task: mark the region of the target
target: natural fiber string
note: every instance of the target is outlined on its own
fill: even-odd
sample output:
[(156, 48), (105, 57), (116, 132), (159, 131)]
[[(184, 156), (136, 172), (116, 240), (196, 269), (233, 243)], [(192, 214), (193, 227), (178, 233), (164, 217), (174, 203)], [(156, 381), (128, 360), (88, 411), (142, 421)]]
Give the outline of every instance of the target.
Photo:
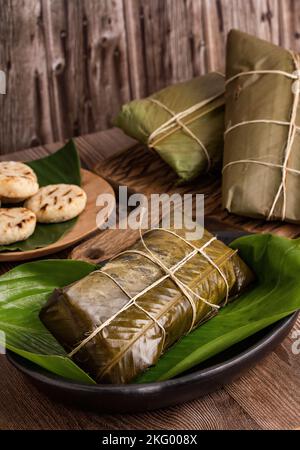
[[(190, 329), (187, 331), (189, 332), (193, 329), (196, 321), (197, 313), (197, 308), (194, 300), (190, 293), (190, 289), (180, 280), (175, 276), (174, 271), (171, 270), (164, 265), (147, 246), (142, 235), (141, 236), (141, 241), (146, 250), (150, 253), (157, 265), (159, 265), (169, 276), (173, 281), (179, 288), (188, 300), (191, 306), (193, 314)], [(213, 304), (204, 299), (196, 294), (192, 292), (192, 293), (207, 304), (214, 308)]]
[[(153, 228), (145, 232), (145, 234), (155, 230), (160, 231), (164, 231), (174, 235), (193, 247), (194, 247), (194, 251), (188, 255), (179, 263), (180, 267), (191, 258), (191, 254), (194, 256), (201, 250), (203, 251), (202, 255), (210, 260), (210, 263), (217, 269), (224, 279), (227, 288), (228, 288), (227, 292), (226, 299), (223, 306), (225, 306), (228, 300), (229, 288), (227, 280), (225, 276), (219, 267), (204, 253), (204, 249), (209, 246), (212, 241), (217, 240), (214, 236), (208, 241), (200, 248), (198, 248), (185, 239), (183, 237), (172, 231), (164, 228)], [(113, 360), (103, 369), (99, 375), (101, 379), (103, 376), (116, 361)], [(136, 252), (145, 256), (150, 257), (142, 252), (133, 250), (128, 250), (121, 253)], [(190, 332), (193, 327), (193, 322), (192, 324), (188, 332)], [(212, 304), (210, 305), (219, 308), (219, 306), (217, 305)], [(167, 275), (162, 278), (168, 278), (168, 273)], [(234, 251), (231, 256), (237, 252), (238, 251)], [(165, 341), (163, 341), (162, 348), (164, 348), (163, 346)], [(150, 251), (150, 250), (147, 246), (147, 250)], [(176, 266), (179, 264), (177, 262)], [(203, 300), (200, 296), (199, 298)], [(165, 340), (166, 333), (164, 337)], [(194, 295), (198, 295), (194, 293)], [(141, 234), (141, 228), (140, 231)]]
[(225, 305), (227, 304), (229, 296), (229, 287), (227, 279), (225, 275), (220, 268), (204, 251), (207, 246), (210, 245), (211, 241), (216, 239), (215, 237), (213, 238), (205, 244), (200, 248), (199, 248), (195, 246), (189, 241), (184, 238), (171, 230), (158, 228), (151, 228), (153, 229), (148, 231), (148, 232), (154, 230), (161, 230), (171, 234), (179, 238), (180, 239), (199, 253), (218, 271), (220, 275), (223, 279), (226, 287), (226, 294)]
[[(279, 168), (282, 169), (282, 164), (269, 163), (269, 162), (262, 161), (251, 159), (241, 159), (243, 160), (233, 161), (228, 163), (223, 167), (222, 172), (223, 172), (229, 167), (233, 165), (245, 163), (253, 163), (263, 165), (269, 167)], [(287, 167), (286, 166), (286, 171), (289, 173), (293, 174), (300, 175), (300, 170), (295, 169)]]
[[(164, 265), (160, 259), (147, 247), (142, 234), (142, 225), (145, 212), (146, 214), (146, 209), (142, 207), (141, 212), (139, 230), (140, 239), (147, 252), (147, 254), (139, 250), (126, 250), (120, 253), (110, 260), (112, 260), (121, 255), (130, 253), (139, 254), (148, 259), (162, 268), (166, 275), (158, 280), (160, 282), (164, 279), (170, 277), (182, 292), (184, 296), (186, 296), (190, 303), (193, 311), (193, 319), (191, 329), (193, 328), (196, 317), (196, 306), (193, 299), (189, 294), (190, 293), (211, 307), (218, 309), (220, 306), (211, 303), (191, 290), (191, 289), (175, 276), (175, 272), (178, 270), (187, 262), (201, 250), (205, 248), (213, 242), (217, 237), (213, 237), (199, 249), (191, 244), (191, 245), (194, 249), (194, 251), (187, 255), (170, 269)], [(157, 230), (169, 232), (175, 236), (185, 241), (190, 246), (189, 242), (176, 233), (164, 228), (153, 228), (145, 232), (145, 234), (153, 230)], [(145, 289), (136, 296), (136, 297), (145, 294)], [(156, 282), (155, 282), (146, 289), (151, 289)], [(203, 255), (206, 259), (210, 258), (205, 254), (204, 254)], [(220, 271), (219, 267), (215, 264), (215, 268)], [(189, 290), (189, 293), (185, 292)]]
[(149, 101), (156, 104), (169, 113), (172, 117), (152, 132), (148, 138), (148, 145), (151, 149), (156, 146), (156, 144), (162, 139), (154, 140), (159, 136), (166, 133), (170, 130), (177, 126), (183, 129), (190, 137), (196, 141), (205, 154), (207, 161), (207, 170), (209, 170), (211, 163), (210, 157), (207, 149), (203, 143), (183, 121), (181, 120), (190, 115), (211, 102), (224, 94), (222, 93), (211, 97), (188, 108), (182, 112), (176, 113), (164, 104), (158, 100), (153, 98), (149, 98)]
[(163, 342), (162, 346), (164, 346), (164, 344), (166, 336), (166, 332), (164, 328), (157, 319), (140, 305), (136, 303), (136, 301), (132, 299), (131, 295), (128, 293), (118, 281), (108, 273), (100, 269), (101, 270), (97, 271), (103, 274), (113, 281), (132, 302), (131, 306), (135, 306), (136, 307), (145, 313), (151, 320), (157, 324), (162, 331), (163, 335)]
[[(224, 136), (225, 136), (233, 130), (241, 126), (247, 125), (250, 124), (264, 123), (271, 124), (269, 123), (274, 124), (286, 126), (290, 126), (290, 122), (281, 121), (277, 120), (259, 119), (255, 120), (247, 121), (240, 122), (226, 129), (225, 133), (224, 131)], [(300, 127), (296, 126), (296, 130), (300, 130)]]
[[(258, 74), (272, 74), (276, 75), (276, 74), (280, 75), (285, 76), (288, 78), (296, 80), (298, 79), (298, 76), (292, 73), (292, 74), (288, 72), (279, 70), (252, 70), (254, 71), (249, 71), (241, 72), (233, 76), (225, 81), (225, 86), (230, 83), (236, 79), (241, 77), (242, 76), (246, 76)], [(294, 58), (294, 55), (290, 52), (293, 56)]]
[[(208, 305), (215, 308), (219, 308), (219, 306), (211, 303), (191, 290), (191, 289), (175, 276), (175, 272), (176, 272), (193, 257), (199, 252), (195, 251), (190, 253), (184, 258), (170, 268), (167, 268), (158, 258), (154, 258), (150, 255), (146, 253), (139, 250), (129, 250), (119, 253), (116, 257), (121, 255), (130, 253), (134, 254), (138, 254), (148, 259), (155, 264), (160, 266), (166, 273), (165, 275), (155, 282), (155, 286), (154, 283), (144, 290), (136, 295), (139, 297), (147, 292), (161, 282), (170, 277), (182, 292), (185, 297), (187, 297), (190, 302), (193, 309), (194, 301), (186, 291), (187, 290), (193, 295)], [(207, 242), (210, 244), (212, 240), (217, 239), (215, 238)], [(163, 228), (159, 228), (159, 230), (164, 230)]]
[[(282, 191), (283, 195), (282, 220), (285, 220), (286, 214), (286, 201), (287, 203), (286, 194), (286, 178), (287, 172), (286, 170), (289, 158), (291, 153), (297, 130), (296, 127), (297, 110), (299, 102), (300, 92), (300, 86), (297, 86), (296, 92), (293, 92), (294, 96), (289, 130), (286, 148), (284, 161), (282, 169), (282, 180), (276, 195), (267, 220), (270, 220), (274, 212), (277, 203), (279, 199)], [(300, 81), (299, 64), (299, 56), (292, 54), (294, 63), (297, 71), (297, 75), (298, 85)]]
[[(130, 299), (123, 307), (98, 327), (76, 346), (68, 355), (71, 359), (74, 355), (122, 313), (132, 306), (137, 306), (147, 314), (161, 329), (163, 331), (164, 339), (166, 334), (164, 327), (150, 314), (136, 303), (137, 299), (159, 284), (164, 280), (170, 277), (174, 280), (174, 273), (182, 267), (185, 263), (199, 252), (219, 271), (226, 280), (226, 303), (228, 299), (229, 286), (226, 278), (219, 268), (204, 251), (202, 254), (203, 249), (212, 243), (217, 238), (213, 237), (200, 248), (195, 247), (193, 251), (176, 264), (169, 270), (157, 257), (153, 258), (157, 264), (168, 272), (162, 277), (131, 298), (124, 288), (109, 274), (102, 270), (97, 271), (109, 277)], [(219, 309), (219, 306), (209, 302), (198, 295), (182, 282), (175, 277), (177, 282), (181, 287), (182, 293), (184, 288), (188, 290), (199, 299), (215, 309)], [(137, 250), (128, 250), (118, 254), (115, 258), (123, 254), (130, 253), (138, 253), (149, 258), (149, 255), (143, 253)], [(194, 314), (194, 308), (193, 311), (193, 320), (189, 331), (193, 328), (195, 323)], [(185, 241), (185, 239), (173, 232), (173, 234)], [(191, 298), (185, 291), (184, 294), (189, 300)], [(159, 228), (155, 230), (171, 231), (170, 230)], [(145, 248), (152, 253), (148, 247)], [(142, 239), (145, 245), (146, 245), (143, 239)]]
[[(269, 212), (267, 220), (271, 220), (275, 209), (282, 192), (283, 196), (282, 215), (282, 219), (284, 222), (286, 215), (286, 205), (287, 201), (286, 188), (286, 176), (289, 171), (296, 173), (300, 173), (300, 172), (287, 167), (288, 162), (292, 149), (296, 133), (299, 128), (295, 123), (297, 116), (297, 111), (300, 95), (300, 86), (298, 85), (296, 90), (292, 91), (294, 96), (290, 121), (288, 122), (264, 119), (260, 120), (244, 121), (232, 126), (225, 131), (225, 136), (231, 131), (237, 127), (253, 123), (267, 123), (290, 126), (289, 127), (287, 142), (284, 153), (284, 161), (282, 165), (278, 165), (282, 171), (282, 179)], [(279, 74), (298, 81), (298, 84), (300, 83), (300, 73), (299, 56), (294, 54), (293, 52), (290, 52), (293, 58), (293, 61), (295, 65), (296, 71), (291, 74), (290, 73), (278, 70), (266, 70), (242, 72), (228, 79), (225, 83), (226, 85), (241, 76), (257, 74)], [(223, 168), (223, 172), (229, 167), (234, 164), (245, 162), (261, 164), (266, 166), (277, 167), (275, 164), (266, 162), (245, 159), (243, 160), (236, 161), (226, 164)]]
[[(176, 113), (164, 104), (158, 100), (153, 98), (149, 98), (148, 100), (156, 104), (166, 110), (172, 117), (152, 132), (148, 139), (149, 146), (154, 146), (156, 143), (151, 142), (159, 135), (167, 132), (171, 129), (177, 126), (183, 127), (186, 125), (177, 122), (181, 120), (197, 111), (219, 97), (225, 93), (222, 92), (200, 102), (192, 106), (181, 112)], [(192, 131), (188, 128), (185, 130), (189, 133)]]
[[(90, 334), (77, 346), (70, 352), (68, 356), (71, 357), (75, 354), (106, 327), (122, 313), (132, 306), (136, 304), (136, 300), (158, 285), (163, 281), (169, 277), (169, 274), (166, 275), (157, 280), (153, 283), (137, 294), (134, 297), (130, 298), (129, 302), (127, 303), (118, 311), (98, 327)], [(196, 251), (192, 252), (170, 269), (168, 270), (176, 271), (192, 257), (197, 253)], [(149, 258), (149, 255), (146, 254), (137, 250), (127, 250), (116, 255), (114, 259), (123, 254), (130, 253), (135, 253), (140, 254)], [(219, 306), (210, 303), (203, 299), (207, 303), (218, 310)], [(97, 271), (102, 273), (111, 278), (108, 273), (102, 270)], [(126, 292), (121, 288), (124, 293)], [(115, 282), (117, 280), (112, 280)], [(126, 293), (127, 297), (129, 295)]]
[[(123, 252), (119, 254), (134, 253), (140, 254), (148, 258), (153, 262), (155, 262), (166, 271), (171, 270), (162, 264), (162, 263), (153, 253), (146, 244), (141, 233), (141, 227), (140, 229), (140, 237), (146, 249), (153, 257), (140, 251), (136, 250), (128, 250)], [(189, 254), (173, 267), (176, 267), (176, 271), (185, 264), (191, 257), (196, 255), (199, 251), (209, 246), (217, 237), (213, 237), (208, 241), (200, 248), (195, 247), (194, 251)], [(176, 283), (180, 282), (182, 286), (188, 288), (194, 295), (207, 304), (219, 310), (219, 306), (208, 302), (197, 294), (192, 291), (183, 283), (179, 279), (174, 280)], [(169, 232), (189, 244), (189, 242), (176, 233), (164, 228), (153, 228), (145, 232), (146, 234), (154, 230)], [(115, 362), (115, 358), (107, 365), (102, 369), (99, 375), (99, 378), (102, 378), (103, 376)], [(201, 254), (205, 257), (211, 261), (214, 266), (225, 277), (227, 289), (229, 290), (227, 279), (217, 265), (204, 253)], [(162, 348), (163, 350), (164, 346), (166, 336), (166, 332), (162, 325), (156, 320), (154, 322), (158, 323), (164, 332), (163, 339)], [(188, 332), (189, 333), (194, 327), (196, 316), (194, 318), (194, 310), (192, 323)], [(142, 291), (142, 292), (138, 294), (139, 296), (144, 294), (146, 292)], [(192, 298), (192, 302), (195, 306), (195, 315), (196, 313), (196, 306)], [(224, 305), (226, 305), (228, 298), (226, 294), (226, 299)], [(167, 273), (166, 278), (173, 274)], [(153, 285), (151, 285), (147, 288), (153, 288)], [(184, 295), (190, 300), (186, 293)], [(234, 251), (232, 255), (236, 253), (238, 251)], [(181, 290), (184, 294), (184, 291), (181, 287)], [(140, 224), (143, 222), (141, 220)]]
[[(138, 250), (132, 250), (128, 249), (116, 255), (111, 261), (116, 258), (122, 255), (130, 254), (137, 254), (145, 257), (155, 264), (160, 266), (163, 270), (166, 269), (166, 274), (157, 280), (147, 287), (142, 291), (135, 295), (134, 300), (135, 300), (143, 295), (158, 285), (166, 279), (172, 276), (174, 281), (182, 292), (185, 297), (186, 295), (185, 291), (182, 290), (182, 286), (186, 289), (193, 295), (208, 305), (218, 310), (219, 306), (211, 303), (194, 292), (186, 285), (180, 280), (174, 276), (175, 272), (177, 271), (193, 257), (199, 252), (195, 250), (187, 255), (181, 260), (173, 266), (170, 269), (163, 265), (160, 260), (156, 260), (150, 255), (142, 251)], [(217, 238), (213, 238), (204, 245), (206, 246)], [(164, 230), (163, 228), (159, 228), (159, 230)]]
[[(107, 326), (116, 318), (123, 312), (132, 306), (136, 304), (136, 300), (158, 285), (170, 276), (168, 273), (164, 276), (159, 279), (131, 298), (117, 282), (106, 272), (102, 270), (96, 271), (102, 273), (107, 276), (115, 282), (130, 299), (128, 303), (127, 303), (118, 311), (98, 327), (86, 338), (75, 348), (70, 352), (68, 356), (71, 357), (75, 354)], [(170, 269), (169, 270), (174, 272), (178, 270), (183, 265), (192, 257), (196, 255), (196, 251), (192, 252)], [(123, 254), (132, 253), (140, 254), (150, 259), (151, 257), (143, 252), (136, 250), (127, 250), (116, 255), (114, 259)], [(220, 306), (212, 304), (201, 298), (200, 299), (209, 305), (218, 309)], [(185, 283), (181, 283), (179, 279), (179, 284), (183, 285)], [(193, 293), (196, 296), (201, 297), (194, 293)]]
[[(176, 114), (165, 105), (161, 102), (155, 99), (148, 99), (158, 105), (165, 110), (170, 113), (173, 117), (171, 120), (175, 121), (186, 133), (196, 141), (201, 148), (205, 154), (207, 161), (207, 170), (209, 170), (211, 163), (210, 157), (208, 151), (205, 146), (202, 142), (181, 120), (179, 115), (183, 113)], [(156, 142), (152, 142), (157, 134), (168, 131), (168, 126), (166, 122), (165, 127), (161, 126), (150, 135), (148, 139), (148, 146), (151, 148), (156, 146)]]

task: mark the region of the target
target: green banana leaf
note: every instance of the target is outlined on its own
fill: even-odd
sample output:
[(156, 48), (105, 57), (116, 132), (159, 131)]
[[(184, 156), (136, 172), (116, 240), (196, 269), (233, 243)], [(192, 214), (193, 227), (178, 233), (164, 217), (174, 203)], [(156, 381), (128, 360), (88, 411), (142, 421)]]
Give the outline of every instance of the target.
[(38, 317), (40, 309), (55, 288), (69, 284), (85, 276), (96, 267), (85, 262), (68, 260), (45, 260), (47, 261), (32, 262), (21, 265), (0, 277), (0, 328), (5, 334), (6, 343), (0, 341), (1, 345), (29, 360), (56, 374), (75, 380), (90, 383), (95, 382), (69, 358), (64, 350), (44, 326)]
[[(52, 184), (63, 183), (81, 185), (80, 168), (80, 160), (74, 142), (71, 140), (62, 148), (53, 154), (49, 156), (30, 162), (26, 162), (35, 172), (38, 178), (40, 187)], [(35, 231), (28, 239), (13, 244), (0, 246), (0, 252), (15, 251), (27, 251), (47, 246), (55, 242), (59, 239), (73, 227), (76, 222), (77, 218), (65, 222), (54, 224), (37, 224)]]
[[(290, 122), (295, 98), (294, 84), (295, 80), (281, 74), (283, 72), (293, 73), (298, 67), (298, 63), (291, 52), (283, 48), (238, 30), (231, 30), (228, 35), (226, 57), (226, 77), (227, 81), (239, 74), (251, 71), (267, 71), (274, 70), (280, 72), (274, 74), (266, 73), (239, 76), (226, 84), (226, 94), (225, 135), (222, 184), (222, 198), (223, 208), (234, 214), (261, 219), (265, 219), (272, 212), (271, 219), (276, 220), (300, 223), (300, 187), (299, 176), (295, 176), (291, 170), (298, 169), (300, 161), (300, 134), (295, 132), (288, 161), (289, 170), (286, 177), (286, 201), (285, 214), (283, 214), (284, 196), (285, 190), (278, 190), (282, 180), (282, 170), (281, 165), (284, 160), (288, 133), (288, 128), (277, 123)], [(297, 113), (295, 125), (300, 126), (300, 117)], [(244, 126), (236, 126), (243, 122)], [(249, 164), (249, 160), (257, 161)], [(280, 197), (276, 197), (278, 191)]]
[[(124, 105), (113, 123), (119, 127), (127, 134), (142, 143), (148, 145), (148, 139), (153, 133), (169, 121), (173, 114), (181, 113), (198, 104), (199, 108), (180, 120), (186, 127), (184, 131), (175, 121), (169, 130), (165, 130), (158, 134), (151, 144), (159, 155), (177, 174), (180, 182), (188, 182), (197, 177), (208, 169), (213, 168), (218, 168), (221, 162), (223, 154), (224, 114), (224, 93), (225, 87), (223, 74), (212, 72), (190, 80), (169, 86), (143, 99), (134, 100)], [(210, 164), (209, 166), (206, 154), (199, 144), (199, 139), (204, 146), (209, 156)], [(193, 133), (193, 138), (187, 131), (187, 127)]]
[[(165, 380), (173, 377), (204, 361), (273, 323), (300, 309), (300, 239), (293, 240), (271, 235), (251, 235), (239, 239), (230, 244), (234, 249), (238, 249), (241, 257), (256, 273), (257, 281), (251, 290), (232, 303), (223, 308), (218, 315), (181, 340), (162, 356), (158, 364), (136, 380), (138, 383)], [(21, 265), (0, 277), (0, 329), (6, 333), (6, 347), (52, 372), (70, 379), (92, 383), (92, 379), (66, 357), (66, 353), (38, 319), (38, 313), (54, 288), (64, 286), (83, 277), (96, 268), (84, 262), (67, 260), (51, 260)]]
[(162, 357), (156, 366), (150, 369), (137, 380), (140, 383), (167, 380), (183, 372), (217, 354), (288, 315), (300, 309), (300, 240), (291, 240), (272, 235), (265, 234), (242, 237), (232, 243), (231, 247), (239, 250), (239, 254), (255, 273), (258, 280), (255, 287), (241, 296), (240, 298), (223, 308), (217, 316), (197, 329), (189, 335), (182, 339)]

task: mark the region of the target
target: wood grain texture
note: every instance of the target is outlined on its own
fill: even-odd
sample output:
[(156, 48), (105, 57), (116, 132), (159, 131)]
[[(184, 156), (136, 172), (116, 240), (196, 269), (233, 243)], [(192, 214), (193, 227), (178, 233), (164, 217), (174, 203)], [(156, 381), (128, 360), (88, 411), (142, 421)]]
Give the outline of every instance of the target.
[(185, 80), (208, 71), (224, 68), (226, 35), (233, 26), (289, 48), (300, 51), (300, 5), (298, 0), (101, 0), (2, 0), (0, 11), (0, 69), (7, 73), (7, 95), (0, 95), (0, 155), (41, 144), (49, 143), (108, 128), (122, 104), (130, 99), (143, 97), (169, 84)]
[(107, 128), (123, 103), (129, 100), (128, 68), (123, 5), (123, 0), (75, 0), (70, 2), (62, 0), (2, 0), (0, 11), (0, 68), (7, 73), (7, 94), (0, 96), (1, 119), (0, 124), (0, 154), (9, 153), (24, 148), (65, 139), (69, 137)]
[(11, 152), (22, 147), (37, 145), (42, 142), (52, 142), (55, 138), (51, 114), (46, 61), (44, 50), (44, 36), (41, 21), (41, 4), (35, 0), (8, 0), (1, 3), (0, 14), (0, 68), (6, 73), (7, 81), (7, 95), (0, 95), (0, 109), (1, 113), (0, 130), (0, 154)]
[[(134, 145), (129, 149), (119, 152), (95, 165), (95, 172), (112, 184), (117, 194), (119, 186), (127, 186), (129, 194), (134, 193), (141, 193), (148, 196), (153, 193), (159, 194), (168, 193), (193, 194), (200, 193), (204, 194), (205, 218), (205, 224), (219, 224), (221, 228), (233, 228), (247, 231), (253, 233), (272, 233), (287, 237), (294, 238), (300, 237), (300, 226), (281, 222), (266, 222), (262, 220), (257, 220), (230, 214), (222, 209), (220, 174), (203, 175), (191, 185), (178, 186), (176, 176), (155, 152), (140, 145)], [(107, 230), (97, 234), (74, 248), (71, 253), (72, 259), (82, 259), (92, 263), (98, 263), (114, 255), (118, 252), (133, 244), (138, 237), (138, 233), (133, 230)]]
[[(296, 341), (291, 332), (289, 337), (270, 355), (238, 380), (212, 394), (185, 404), (163, 410), (141, 414), (129, 415), (104, 415), (76, 409), (53, 401), (38, 390), (0, 355), (0, 429), (19, 429), (23, 430), (38, 429), (104, 429), (109, 430), (146, 429), (163, 430), (190, 429), (297, 429), (300, 424), (300, 385), (300, 355), (292, 353), (292, 343)], [(85, 167), (91, 168), (96, 164), (111, 177), (116, 168), (115, 164), (121, 154), (123, 162), (117, 174), (117, 185), (123, 177), (123, 168), (127, 168), (126, 176), (133, 176), (126, 160), (125, 154), (137, 151), (136, 143), (125, 136), (117, 129), (77, 138), (76, 143)], [(96, 250), (103, 248), (105, 253), (101, 257), (109, 257), (109, 252), (115, 253), (123, 246), (129, 244), (133, 236), (116, 230), (112, 240), (111, 230), (99, 233), (96, 242)], [(21, 160), (36, 158), (54, 151), (61, 145), (57, 143), (23, 151), (15, 155)], [(136, 181), (145, 190), (149, 180), (142, 182), (141, 166), (137, 165)], [(297, 232), (286, 225), (280, 225), (276, 232), (285, 234)], [(0, 274), (14, 267), (12, 263), (0, 264)], [(172, 174), (165, 168), (165, 177), (172, 188)], [(149, 153), (139, 155), (142, 163), (148, 161)], [(109, 158), (114, 162), (111, 170), (106, 158), (113, 153), (116, 155)], [(293, 330), (300, 333), (300, 315)], [(151, 176), (153, 168), (149, 167), (147, 176)], [(66, 252), (54, 257), (67, 257)], [(135, 190), (133, 177), (130, 189)], [(92, 248), (88, 239), (86, 250)], [(156, 157), (152, 164), (160, 164)], [(217, 213), (217, 220), (224, 219)]]
[[(300, 367), (299, 354), (292, 353), (292, 345), (294, 341), (292, 338), (293, 333), (291, 332), (288, 338), (279, 346), (277, 350), (268, 356), (263, 364), (256, 368), (250, 370), (247, 376), (241, 378), (236, 386), (226, 386), (225, 389), (252, 418), (255, 414), (255, 419), (258, 425), (264, 429), (278, 429), (278, 424), (283, 429), (292, 429), (299, 427), (300, 419)], [(300, 331), (300, 317), (298, 317), (294, 330)], [(251, 377), (251, 383), (248, 382)]]
[(7, 362), (4, 356), (0, 355), (0, 387), (1, 391), (0, 404), (0, 430), (9, 429), (19, 429), (23, 430), (34, 429), (73, 429), (97, 430), (95, 429), (118, 430), (153, 429), (155, 430), (166, 429), (172, 430), (181, 429), (260, 429), (260, 427), (224, 389), (203, 398), (179, 406), (147, 413), (130, 415), (105, 415), (80, 410), (55, 402), (38, 390), (14, 368)]

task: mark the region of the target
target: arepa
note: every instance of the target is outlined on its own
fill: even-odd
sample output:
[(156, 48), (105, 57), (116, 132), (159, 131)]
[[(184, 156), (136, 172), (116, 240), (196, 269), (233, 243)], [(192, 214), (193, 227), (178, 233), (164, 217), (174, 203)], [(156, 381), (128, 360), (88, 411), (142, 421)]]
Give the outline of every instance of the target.
[(36, 218), (35, 214), (31, 211), (25, 208), (0, 208), (0, 245), (8, 245), (16, 242), (25, 240), (33, 234), (35, 229), (36, 223)]
[(50, 185), (43, 187), (32, 197), (25, 202), (25, 206), (36, 214), (37, 221), (43, 223), (52, 223), (65, 222), (78, 216), (85, 209), (87, 198), (83, 189), (76, 185), (62, 184), (56, 184), (54, 185)]
[(38, 181), (35, 173), (29, 166), (23, 163), (11, 161), (0, 162), (0, 198), (3, 203), (18, 203), (23, 201), (35, 194), (38, 191), (39, 187)]

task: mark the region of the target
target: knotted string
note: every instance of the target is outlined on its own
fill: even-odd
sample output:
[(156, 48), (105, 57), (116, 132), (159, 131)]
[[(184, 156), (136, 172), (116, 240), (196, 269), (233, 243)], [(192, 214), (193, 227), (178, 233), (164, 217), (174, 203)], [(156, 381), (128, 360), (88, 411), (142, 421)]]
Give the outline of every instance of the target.
[[(171, 134), (178, 130), (175, 129), (178, 126), (186, 132), (192, 139), (196, 141), (205, 154), (207, 161), (207, 170), (209, 170), (211, 166), (211, 160), (207, 149), (203, 143), (187, 125), (199, 118), (197, 117), (190, 121), (185, 123), (181, 120), (197, 111), (224, 94), (224, 92), (222, 92), (200, 102), (192, 106), (181, 112), (176, 113), (163, 103), (155, 98), (148, 98), (149, 101), (156, 104), (163, 109), (169, 113), (172, 117), (152, 132), (148, 138), (148, 146), (153, 149), (160, 141), (164, 139)], [(217, 73), (220, 75), (224, 76), (223, 74)]]
[[(132, 301), (134, 299), (131, 296), (117, 280), (108, 273), (104, 271), (100, 270), (98, 271), (102, 273), (112, 280), (115, 283), (132, 302), (132, 306), (133, 305), (142, 311), (154, 322), (159, 326), (162, 331), (163, 335), (163, 346), (165, 341), (166, 336), (166, 332), (164, 328), (156, 318), (135, 301)], [(120, 312), (121, 311), (117, 312), (120, 313)]]
[[(141, 241), (148, 253), (137, 250), (128, 250), (120, 253), (113, 258), (114, 259), (123, 254), (132, 253), (139, 254), (149, 259), (165, 271), (165, 275), (161, 277), (133, 297), (124, 289), (116, 279), (102, 269), (95, 271), (101, 273), (111, 279), (122, 291), (130, 300), (118, 311), (98, 327), (76, 346), (68, 355), (70, 358), (74, 355), (122, 313), (132, 306), (136, 306), (141, 310), (155, 323), (159, 326), (163, 334), (163, 344), (165, 341), (166, 335), (166, 331), (156, 318), (137, 303), (136, 300), (168, 278), (172, 279), (183, 294), (189, 301), (192, 308), (193, 314), (191, 326), (188, 332), (192, 330), (196, 321), (196, 305), (192, 295), (218, 311), (221, 306), (213, 304), (194, 292), (180, 280), (176, 277), (175, 273), (194, 256), (199, 253), (221, 274), (226, 286), (226, 297), (225, 304), (227, 303), (229, 294), (229, 286), (225, 275), (217, 265), (204, 251), (216, 238), (214, 236), (200, 248), (198, 248), (174, 232), (163, 228), (154, 228), (153, 230), (157, 230), (169, 232), (190, 245), (194, 250), (187, 255), (172, 267), (168, 269), (153, 252), (147, 246), (143, 238), (140, 226), (140, 233)], [(147, 233), (152, 231), (152, 228), (146, 232)], [(232, 252), (231, 256), (236, 253)]]
[[(229, 167), (233, 165), (245, 163), (253, 163), (263, 165), (269, 167), (279, 168), (282, 169), (282, 164), (278, 164), (262, 161), (257, 160), (253, 159), (241, 159), (243, 160), (233, 161), (228, 163), (223, 167), (222, 172), (223, 172)], [(300, 175), (300, 170), (295, 169), (287, 167), (286, 166), (286, 171), (289, 173), (297, 175)]]
[[(276, 70), (254, 70), (252, 71), (247, 71), (241, 72), (233, 76), (225, 81), (225, 86), (226, 86), (230, 83), (236, 79), (241, 77), (242, 76), (246, 76), (258, 74), (272, 74), (276, 75), (276, 74), (280, 75), (285, 76), (288, 78), (296, 80), (299, 78), (296, 74), (287, 72), (286, 71)], [(294, 59), (295, 56), (293, 52), (290, 52)]]
[[(240, 122), (232, 126), (228, 127), (224, 133), (224, 137), (225, 136), (233, 130), (239, 127), (250, 124), (266, 123), (269, 124), (269, 123), (274, 124), (286, 126), (290, 126), (290, 122), (276, 120), (260, 119), (255, 119), (257, 120), (253, 120)], [(295, 126), (298, 132), (300, 129), (300, 127), (296, 126)]]
[(166, 229), (158, 228), (152, 228), (152, 229), (148, 231), (147, 230), (145, 234), (153, 230), (162, 230), (175, 236), (182, 240), (184, 242), (191, 247), (198, 253), (199, 253), (218, 271), (220, 275), (223, 279), (226, 287), (226, 297), (225, 301), (224, 306), (227, 304), (229, 296), (229, 287), (228, 282), (226, 277), (219, 267), (204, 251), (206, 247), (208, 247), (213, 240), (216, 240), (216, 237), (214, 237), (207, 242), (200, 248), (197, 247), (189, 241), (174, 232), (174, 231)]
[(259, 164), (271, 167), (279, 167), (282, 171), (282, 176), (280, 185), (275, 196), (268, 215), (267, 220), (271, 220), (278, 202), (282, 193), (283, 199), (281, 218), (285, 221), (287, 204), (286, 181), (286, 177), (288, 172), (299, 174), (300, 171), (288, 168), (287, 165), (291, 154), (296, 133), (300, 128), (296, 125), (297, 111), (300, 95), (300, 66), (299, 55), (295, 55), (292, 51), (291, 53), (296, 69), (293, 73), (277, 70), (257, 70), (238, 73), (226, 81), (225, 86), (241, 76), (247, 76), (255, 74), (277, 74), (297, 81), (297, 85), (292, 91), (294, 95), (290, 120), (289, 122), (277, 120), (269, 120), (265, 119), (245, 121), (238, 123), (228, 128), (225, 132), (225, 137), (230, 132), (238, 127), (250, 124), (259, 123), (269, 123), (279, 125), (288, 126), (289, 128), (286, 146), (284, 152), (284, 160), (282, 165), (250, 159), (244, 159), (227, 163), (223, 168), (223, 172), (229, 167), (235, 164), (246, 163), (252, 163)]

